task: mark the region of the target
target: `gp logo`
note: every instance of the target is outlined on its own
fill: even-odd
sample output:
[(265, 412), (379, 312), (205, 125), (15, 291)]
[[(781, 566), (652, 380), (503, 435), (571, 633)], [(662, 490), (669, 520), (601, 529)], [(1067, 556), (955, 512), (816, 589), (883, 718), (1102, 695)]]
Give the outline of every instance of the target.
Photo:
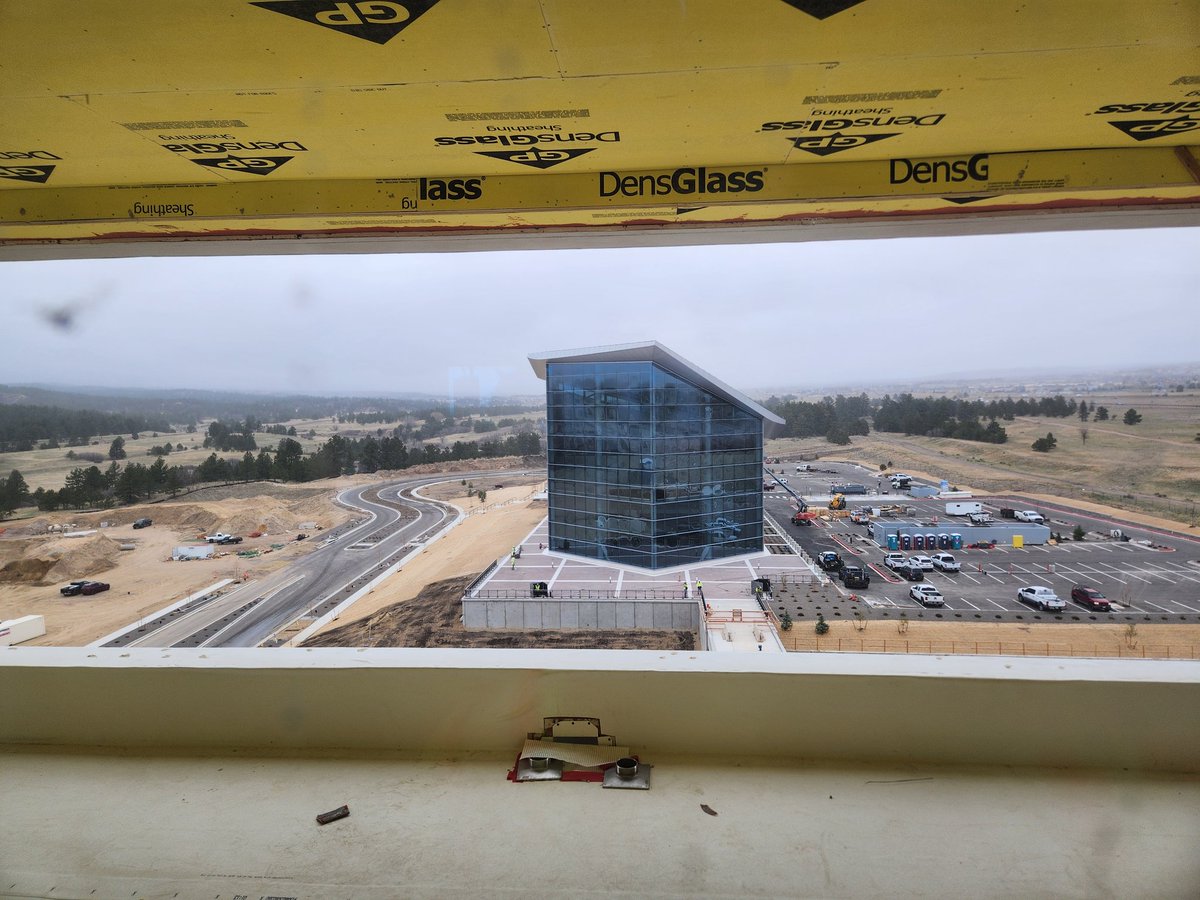
[(327, 0), (262, 0), (252, 5), (382, 45), (391, 40), (436, 5), (439, 0), (353, 0), (349, 2), (331, 2)]
[(195, 158), (190, 161), (205, 167), (264, 176), (272, 173), (294, 157), (289, 156), (283, 157), (241, 157), (229, 155), (219, 158)]

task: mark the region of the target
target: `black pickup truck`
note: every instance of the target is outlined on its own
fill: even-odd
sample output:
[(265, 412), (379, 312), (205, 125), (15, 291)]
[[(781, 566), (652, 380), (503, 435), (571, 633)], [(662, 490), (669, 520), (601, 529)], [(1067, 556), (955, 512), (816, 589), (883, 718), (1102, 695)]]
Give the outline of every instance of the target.
[(864, 567), (856, 565), (844, 565), (838, 574), (838, 576), (846, 588), (867, 588), (870, 583), (870, 576)]
[(825, 551), (818, 554), (816, 559), (817, 565), (826, 571), (835, 571), (840, 570), (843, 566), (843, 562), (838, 553), (833, 551)]

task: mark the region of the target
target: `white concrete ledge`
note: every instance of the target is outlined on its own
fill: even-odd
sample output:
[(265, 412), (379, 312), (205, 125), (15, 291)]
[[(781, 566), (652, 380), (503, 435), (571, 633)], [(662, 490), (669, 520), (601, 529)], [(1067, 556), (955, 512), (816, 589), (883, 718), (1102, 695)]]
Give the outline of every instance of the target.
[(167, 748), (176, 751), (251, 749), (287, 752), (325, 750), (503, 753), (518, 746), (525, 732), (539, 729), (543, 715), (597, 716), (623, 742), (649, 754), (940, 763), (1200, 772), (1200, 663), (1184, 661), (798, 654), (720, 654), (637, 651), (356, 650), (332, 648), (285, 650), (158, 650), (12, 648), (0, 650), (0, 682), (4, 684), (5, 714), (0, 720), (0, 745)]

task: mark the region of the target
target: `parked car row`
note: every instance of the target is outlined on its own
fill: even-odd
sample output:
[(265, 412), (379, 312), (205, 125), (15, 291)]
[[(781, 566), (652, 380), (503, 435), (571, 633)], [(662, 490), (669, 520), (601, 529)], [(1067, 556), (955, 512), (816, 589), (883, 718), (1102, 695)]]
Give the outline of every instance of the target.
[[(884, 561), (885, 565), (900, 574), (907, 574), (901, 570), (916, 569), (922, 572), (932, 571), (936, 569), (945, 572), (955, 572), (960, 571), (961, 565), (951, 553), (936, 553), (931, 556), (923, 555), (906, 556), (902, 553), (897, 551), (887, 552)], [(920, 580), (915, 577), (909, 580)]]
[[(952, 573), (961, 571), (961, 564), (951, 553), (941, 552), (930, 555), (919, 554), (910, 556), (898, 551), (889, 551), (884, 555), (883, 564), (912, 583), (907, 596), (927, 607), (943, 607), (946, 600), (936, 586), (919, 583), (924, 581), (926, 572), (938, 571)], [(817, 554), (815, 561), (824, 571), (835, 572), (846, 588), (866, 588), (871, 581), (867, 566), (845, 561), (836, 551), (824, 551)], [(1029, 585), (1018, 589), (1017, 600), (1043, 611), (1052, 612), (1065, 610), (1067, 604), (1049, 586)], [(1095, 611), (1112, 611), (1111, 603), (1098, 589), (1085, 585), (1076, 585), (1071, 588), (1070, 599), (1076, 604)]]

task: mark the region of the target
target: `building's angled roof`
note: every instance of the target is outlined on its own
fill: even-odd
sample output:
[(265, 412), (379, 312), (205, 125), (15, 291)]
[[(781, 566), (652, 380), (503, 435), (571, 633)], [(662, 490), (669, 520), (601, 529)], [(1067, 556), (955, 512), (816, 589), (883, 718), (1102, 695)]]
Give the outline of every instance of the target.
[(541, 379), (545, 381), (547, 362), (567, 363), (608, 362), (651, 362), (670, 372), (775, 425), (784, 425), (784, 420), (738, 391), (656, 341), (634, 343), (530, 354), (528, 358), (535, 373)]

